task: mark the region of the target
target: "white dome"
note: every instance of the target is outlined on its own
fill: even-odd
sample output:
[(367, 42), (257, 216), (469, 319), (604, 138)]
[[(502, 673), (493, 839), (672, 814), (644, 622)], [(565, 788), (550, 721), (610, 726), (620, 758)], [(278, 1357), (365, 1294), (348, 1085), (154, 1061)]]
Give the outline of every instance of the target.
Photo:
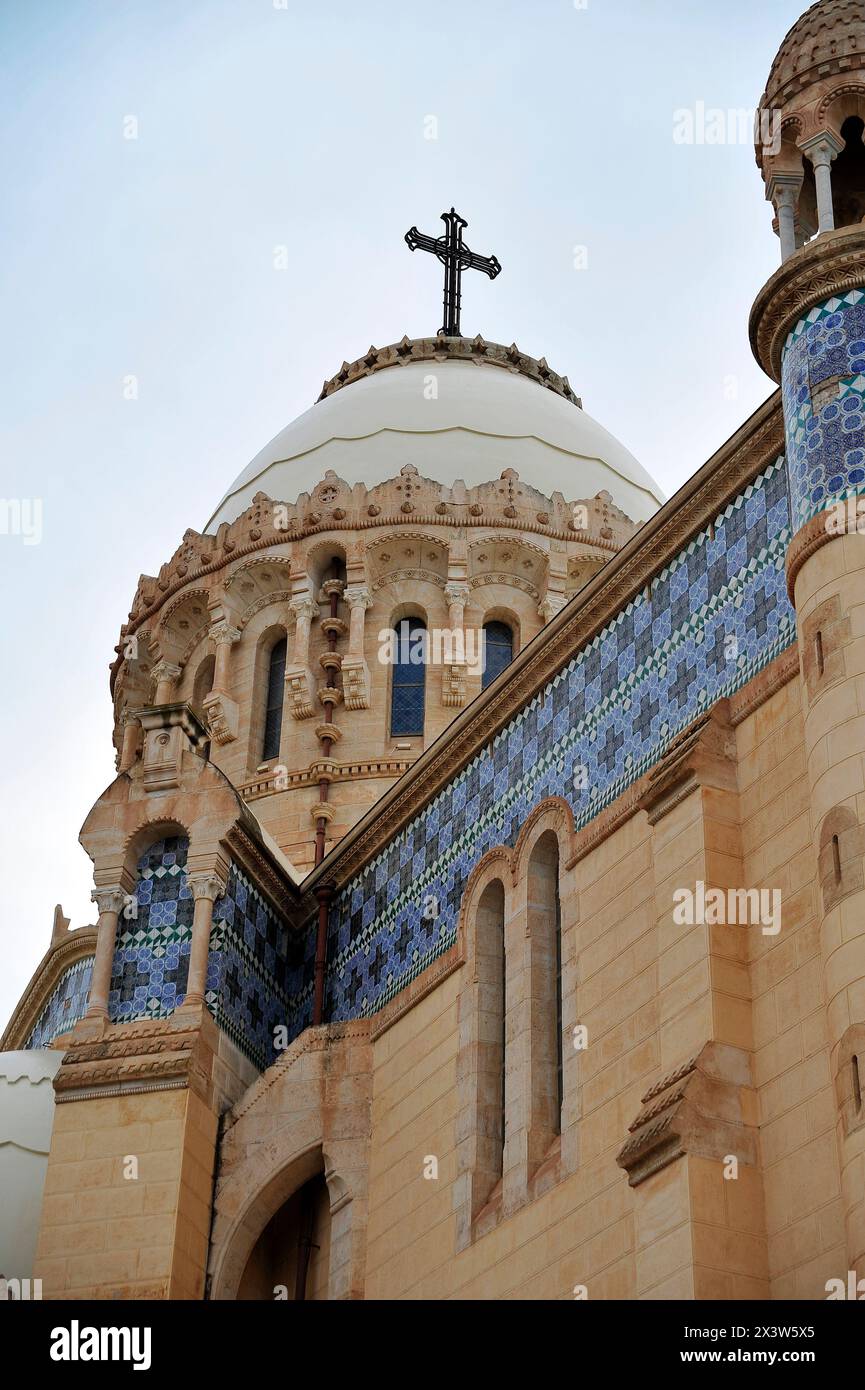
[(0, 1191), (4, 1195), (0, 1213), (0, 1272), (7, 1280), (31, 1277), (36, 1247), (54, 1115), (53, 1078), (63, 1059), (63, 1050), (34, 1049), (0, 1053)]
[[(261, 491), (275, 501), (293, 503), (302, 492), (309, 492), (330, 468), (348, 484), (364, 483), (370, 488), (398, 475), (404, 465), (413, 464), (421, 475), (449, 487), (459, 479), (469, 487), (496, 480), (509, 467), (546, 496), (560, 490), (567, 501), (589, 500), (604, 489), (634, 522), (644, 523), (664, 501), (655, 483), (625, 447), (569, 399), (522, 374), (485, 361), (427, 359), (371, 372), (330, 393), (278, 434), (236, 479), (206, 526), (208, 532), (237, 518)], [(433, 378), (437, 395), (430, 399)]]

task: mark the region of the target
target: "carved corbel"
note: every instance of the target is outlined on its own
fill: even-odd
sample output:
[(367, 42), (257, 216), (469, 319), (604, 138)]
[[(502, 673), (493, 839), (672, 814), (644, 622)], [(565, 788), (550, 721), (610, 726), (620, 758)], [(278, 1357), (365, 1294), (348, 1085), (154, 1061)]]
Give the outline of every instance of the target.
[(179, 786), (184, 758), (187, 754), (195, 754), (207, 740), (207, 732), (190, 706), (184, 702), (138, 711), (135, 715), (144, 730), (144, 750), (141, 764), (144, 787), (147, 792), (158, 792)]

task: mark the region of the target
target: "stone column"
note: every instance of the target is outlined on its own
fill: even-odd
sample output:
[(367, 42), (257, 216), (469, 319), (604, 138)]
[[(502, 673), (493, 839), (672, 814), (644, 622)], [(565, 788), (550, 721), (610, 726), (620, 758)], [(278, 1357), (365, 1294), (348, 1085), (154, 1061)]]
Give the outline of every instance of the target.
[(189, 875), (187, 880), (195, 900), (189, 968), (185, 1004), (198, 1007), (203, 1006), (205, 993), (213, 910), (216, 899), (223, 895), (226, 890), (226, 882), (215, 872)]
[(215, 644), (215, 661), (213, 691), (226, 692), (230, 689), (229, 675), (231, 648), (240, 640), (241, 632), (224, 620), (212, 625), (209, 634), (210, 640)]
[(468, 671), (464, 623), (464, 613), (470, 597), (469, 586), (464, 583), (450, 582), (445, 589), (445, 597), (448, 603), (449, 625), (454, 650), (445, 654), (443, 681), (443, 702), (446, 707), (458, 707), (465, 703), (466, 695), (466, 678)]
[(343, 596), (350, 609), (349, 651), (342, 661), (343, 688), (346, 708), (351, 709), (364, 709), (370, 707), (370, 679), (368, 665), (365, 659), (365, 614), (373, 605), (372, 595), (365, 585), (359, 584), (346, 587)]
[(137, 757), (141, 731), (141, 725), (138, 719), (127, 713), (124, 718), (123, 739), (118, 772), (125, 772), (132, 766)]
[(108, 1020), (108, 1000), (119, 913), (125, 908), (128, 896), (120, 885), (94, 889), (90, 898), (97, 904), (99, 911), (97, 945), (92, 972), (89, 1001), (86, 1019)]
[(370, 591), (365, 585), (348, 586), (343, 594), (350, 611), (349, 656), (363, 657), (364, 651), (365, 615), (367, 610), (372, 607), (373, 601)]
[(545, 623), (552, 620), (568, 601), (566, 591), (568, 575), (568, 556), (564, 553), (554, 551), (550, 553), (547, 566), (546, 585), (539, 606), (538, 613)]
[(819, 229), (820, 234), (833, 230), (835, 226), (832, 186), (831, 166), (833, 161), (843, 148), (843, 144), (831, 131), (825, 131), (804, 142), (800, 148), (812, 163), (814, 169), (817, 194)]
[(213, 624), (208, 635), (215, 648), (215, 659), (213, 687), (203, 701), (210, 733), (221, 746), (237, 738), (239, 718), (238, 704), (227, 694), (230, 688), (229, 676), (231, 649), (241, 638), (241, 632), (223, 619)]
[(308, 665), (311, 627), (313, 619), (320, 616), (320, 607), (308, 593), (293, 599), (289, 604), (289, 610), (295, 614), (296, 622), (293, 652), (293, 661), (295, 665), (304, 666)]
[(181, 666), (162, 660), (153, 667), (152, 675), (156, 682), (156, 690), (154, 700), (156, 706), (173, 703), (176, 685), (182, 673)]
[(776, 174), (770, 180), (767, 195), (774, 205), (777, 214), (781, 249), (782, 263), (786, 262), (795, 252), (800, 242), (801, 234), (797, 236), (797, 218), (800, 193), (803, 181), (803, 174)]
[(313, 620), (321, 615), (320, 608), (308, 592), (297, 596), (287, 605), (296, 618), (292, 663), (286, 667), (285, 679), (290, 708), (293, 718), (299, 720), (311, 717), (315, 713), (314, 694), (315, 685), (309, 667), (309, 653), (311, 626)]

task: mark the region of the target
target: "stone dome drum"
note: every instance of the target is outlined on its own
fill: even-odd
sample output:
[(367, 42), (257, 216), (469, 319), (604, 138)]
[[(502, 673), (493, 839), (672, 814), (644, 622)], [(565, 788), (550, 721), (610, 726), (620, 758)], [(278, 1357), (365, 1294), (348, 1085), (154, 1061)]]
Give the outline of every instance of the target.
[(327, 383), (318, 402), (273, 438), (232, 484), (206, 526), (210, 532), (238, 517), (261, 491), (276, 501), (293, 501), (331, 470), (348, 483), (374, 486), (399, 474), (401, 467), (411, 463), (421, 475), (449, 486), (461, 479), (469, 487), (501, 477), (511, 467), (548, 497), (558, 490), (567, 498), (589, 498), (605, 490), (633, 522), (644, 523), (664, 500), (653, 480), (626, 448), (585, 412), (565, 379), (513, 348), (462, 339), (403, 340), (402, 344), (371, 352)]

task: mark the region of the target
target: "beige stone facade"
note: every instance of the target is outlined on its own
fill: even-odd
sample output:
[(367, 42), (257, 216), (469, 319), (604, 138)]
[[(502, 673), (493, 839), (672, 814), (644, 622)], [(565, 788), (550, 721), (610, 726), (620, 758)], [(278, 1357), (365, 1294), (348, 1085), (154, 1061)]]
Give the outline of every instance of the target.
[[(589, 498), (541, 491), (511, 467), (483, 482), (435, 481), (408, 462), (382, 483), (350, 482), (329, 468), (289, 503), (263, 493), (211, 533), (190, 532), (158, 577), (142, 577), (112, 668), (118, 776), (89, 813), (80, 837), (93, 862), (98, 925), (72, 931), (59, 911), (48, 952), (3, 1036), (6, 1050), (44, 1045), (63, 1050), (34, 1272), (47, 1298), (216, 1299), (823, 1300), (832, 1281), (865, 1276), (865, 534), (827, 524), (829, 497), (809, 494), (798, 454), (804, 431), (783, 385), (658, 513), (637, 528), (605, 489)], [(865, 298), (865, 232), (851, 213), (854, 187), (839, 183), (839, 226), (825, 224), (829, 183), (805, 169), (826, 121), (841, 150), (865, 101), (865, 14), (845, 0), (821, 0), (785, 41), (762, 105), (783, 107), (783, 152), (757, 152), (778, 212), (784, 264), (757, 298), (750, 330), (759, 361), (780, 382), (798, 333)], [(502, 621), (513, 635), (510, 665), (488, 684), (459, 657), (425, 663), (422, 733), (394, 733), (393, 666), (380, 659), (383, 637), (405, 618), (462, 635)], [(478, 373), (508, 372), (567, 411), (582, 408), (566, 380), (513, 349), (473, 340), (407, 340), (348, 365), (324, 387), (322, 403), (449, 354)], [(830, 426), (835, 402), (859, 390), (853, 374), (814, 372), (799, 403)], [(634, 756), (637, 676), (655, 662), (652, 757)], [(63, 982), (93, 958), (82, 1017), (63, 1023)], [(579, 721), (561, 691), (588, 654), (596, 658)], [(164, 938), (141, 883), (177, 882), (173, 897)], [(572, 736), (594, 767), (594, 784), (561, 778)], [(704, 676), (674, 670), (679, 640)], [(651, 621), (615, 646), (637, 608)], [(430, 883), (454, 887), (424, 916)], [(581, 727), (614, 704), (622, 723)], [(181, 987), (162, 992), (184, 952)], [(518, 800), (550, 768), (546, 792)], [(273, 652), (286, 642), (275, 695)], [(705, 579), (705, 612), (688, 604)]]

